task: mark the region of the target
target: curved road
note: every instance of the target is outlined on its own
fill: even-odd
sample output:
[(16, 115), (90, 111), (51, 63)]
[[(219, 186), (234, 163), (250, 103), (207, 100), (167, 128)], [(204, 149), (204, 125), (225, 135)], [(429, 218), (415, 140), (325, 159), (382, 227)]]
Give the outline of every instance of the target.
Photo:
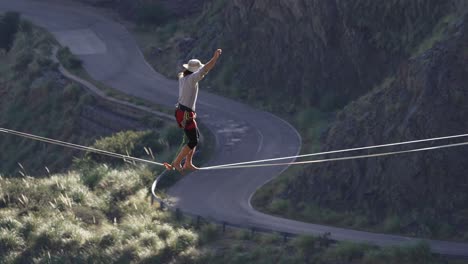
[[(63, 0), (0, 0), (0, 12), (13, 10), (21, 12), (25, 17), (49, 30), (62, 44), (70, 46), (71, 50), (84, 61), (84, 66), (92, 77), (128, 94), (146, 99), (161, 105), (173, 106), (178, 94), (176, 82), (168, 79), (157, 73), (146, 63), (133, 38), (123, 26), (95, 10), (88, 7)], [(244, 226), (252, 226), (286, 232), (301, 234), (321, 234), (329, 231), (333, 239), (370, 243), (385, 246), (417, 241), (417, 239), (400, 236), (372, 233), (305, 223), (267, 215), (254, 210), (250, 205), (250, 198), (254, 191), (282, 171), (285, 167), (260, 168), (212, 171), (199, 171), (184, 178), (168, 191), (173, 198), (175, 205), (185, 211)], [(225, 98), (201, 91), (199, 96), (198, 111), (199, 120), (208, 126), (216, 136), (217, 145), (216, 156), (208, 163), (210, 165), (294, 155), (298, 153), (301, 143), (299, 135), (288, 123), (268, 113), (256, 110), (246, 105)], [(434, 252), (443, 254), (468, 257), (468, 244), (442, 241), (428, 240)], [(217, 67), (223, 67), (221, 59)]]

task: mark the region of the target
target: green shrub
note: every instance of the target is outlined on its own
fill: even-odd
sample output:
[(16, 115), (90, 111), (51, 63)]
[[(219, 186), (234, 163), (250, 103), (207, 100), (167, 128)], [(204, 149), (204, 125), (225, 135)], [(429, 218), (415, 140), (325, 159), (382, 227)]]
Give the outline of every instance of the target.
[(83, 183), (90, 188), (93, 189), (97, 186), (106, 175), (107, 174), (109, 170), (107, 166), (102, 165), (94, 167), (90, 168), (86, 168), (85, 170), (82, 170), (80, 175)]
[(61, 48), (60, 48), (57, 54), (58, 58), (65, 68), (73, 70), (78, 69), (82, 67), (82, 61), (75, 56), (68, 47), (63, 47)]
[(271, 212), (275, 214), (284, 214), (288, 212), (290, 208), (290, 204), (288, 200), (277, 198), (270, 203), (269, 207), (268, 207)]
[(252, 234), (249, 230), (243, 229), (239, 230), (238, 229), (235, 233), (235, 235), (236, 239), (245, 240), (250, 240), (252, 238)]
[(217, 226), (214, 224), (205, 224), (207, 225), (203, 225), (200, 230), (200, 243), (202, 244), (206, 244), (214, 241), (219, 238), (220, 234), (218, 226)]
[(196, 246), (197, 242), (197, 237), (192, 233), (183, 229), (182, 229), (178, 231), (176, 235), (177, 237), (173, 246), (175, 252), (180, 253), (192, 247)]
[[(155, 155), (157, 155), (165, 149), (165, 145), (160, 141), (161, 137), (156, 131), (149, 130), (147, 131), (125, 131), (116, 133), (110, 136), (96, 141), (93, 146), (94, 148), (124, 155), (129, 155), (135, 157), (142, 157), (144, 156), (149, 157), (144, 148), (150, 148)], [(90, 157), (99, 162), (105, 162), (113, 164), (118, 164), (119, 159), (107, 157), (96, 154), (89, 154)]]
[(13, 64), (12, 67), (16, 73), (20, 74), (21, 73), (25, 74), (24, 73), (27, 69), (28, 65), (32, 62), (34, 58), (34, 53), (30, 50), (24, 49), (17, 52), (15, 58), (16, 56), (16, 59)]
[(24, 241), (19, 235), (16, 231), (9, 230), (4, 228), (0, 228), (0, 256), (5, 255), (14, 251), (20, 250), (24, 247), (25, 243)]
[(361, 259), (364, 256), (365, 252), (373, 248), (374, 247), (366, 244), (361, 244), (349, 242), (341, 242), (332, 247), (328, 248), (324, 253), (322, 257), (324, 261), (335, 262), (340, 262), (347, 263)]
[(168, 241), (172, 234), (172, 230), (169, 227), (165, 226), (162, 226), (157, 232), (158, 237), (162, 240), (166, 242)]
[(118, 256), (115, 262), (118, 263), (131, 263), (139, 259), (138, 258), (138, 257), (136, 245), (126, 245), (121, 249), (114, 253)]
[(309, 235), (301, 235), (293, 239), (291, 243), (299, 253), (301, 256), (306, 257), (314, 253), (314, 251), (316, 248), (317, 238), (313, 236)]
[(353, 217), (352, 222), (353, 227), (361, 228), (369, 225), (369, 219), (365, 216), (359, 215), (357, 215)]
[(67, 85), (66, 85), (63, 90), (63, 96), (64, 96), (66, 100), (76, 101), (79, 99), (81, 91), (81, 88), (75, 83), (71, 83)]
[(167, 139), (167, 143), (168, 142), (170, 146), (177, 146), (181, 144), (182, 140), (184, 140), (184, 133), (182, 130), (175, 126), (170, 126), (163, 131), (163, 138)]
[(428, 244), (424, 242), (421, 242), (414, 245), (409, 245), (392, 247), (370, 250), (366, 252), (362, 260), (364, 264), (382, 263), (417, 264), (426, 264), (437, 263), (432, 255), (430, 248)]
[(0, 218), (0, 228), (7, 230), (13, 231), (18, 229), (21, 228), (22, 224), (18, 221), (10, 216), (6, 217), (4, 217)]
[(400, 231), (401, 225), (400, 219), (398, 216), (394, 215), (395, 216), (390, 216), (386, 218), (383, 224), (384, 225), (383, 228), (385, 232), (398, 232)]
[(265, 245), (276, 244), (281, 242), (282, 240), (282, 236), (278, 233), (275, 233), (271, 234), (264, 234), (260, 235), (258, 241), (259, 239), (260, 244)]
[(106, 221), (106, 219), (103, 213), (99, 210), (83, 206), (77, 206), (72, 208), (72, 210), (75, 216), (82, 221), (87, 224), (93, 225), (99, 225), (104, 222)]
[(59, 252), (62, 250), (70, 251), (68, 253), (72, 255), (77, 252), (80, 248), (91, 236), (90, 231), (86, 230), (81, 227), (74, 221), (62, 218), (55, 214), (50, 216), (51, 219), (42, 224), (34, 241), (34, 246), (36, 250), (49, 250), (53, 252)]

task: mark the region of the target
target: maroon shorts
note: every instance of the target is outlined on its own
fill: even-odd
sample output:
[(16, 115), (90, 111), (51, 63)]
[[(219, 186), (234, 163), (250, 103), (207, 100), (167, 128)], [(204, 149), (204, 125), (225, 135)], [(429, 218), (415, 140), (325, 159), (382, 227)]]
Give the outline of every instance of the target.
[(175, 112), (175, 117), (178, 124), (180, 128), (182, 128), (185, 130), (190, 130), (195, 128), (196, 129), (197, 128), (197, 124), (194, 117), (195, 115), (195, 113), (191, 111), (184, 111), (182, 110), (177, 108)]

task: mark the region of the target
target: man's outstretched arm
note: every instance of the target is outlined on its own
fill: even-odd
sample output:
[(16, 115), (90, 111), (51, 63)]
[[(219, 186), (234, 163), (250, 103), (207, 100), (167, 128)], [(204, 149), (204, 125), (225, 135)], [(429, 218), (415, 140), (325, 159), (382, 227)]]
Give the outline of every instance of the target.
[(217, 49), (214, 53), (214, 54), (211, 60), (207, 62), (203, 68), (204, 74), (207, 74), (215, 65), (222, 52), (222, 50), (221, 49)]

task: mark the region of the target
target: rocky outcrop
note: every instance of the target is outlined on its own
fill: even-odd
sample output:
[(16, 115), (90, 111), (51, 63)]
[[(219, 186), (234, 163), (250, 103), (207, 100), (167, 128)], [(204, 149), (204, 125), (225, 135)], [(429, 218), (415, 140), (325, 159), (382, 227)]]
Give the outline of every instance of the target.
[(427, 1), (386, 1), (382, 3), (368, 0), (348, 1), (341, 0), (255, 1), (234, 0), (215, 11), (206, 10), (200, 21), (195, 38), (199, 40), (187, 57), (197, 56), (209, 57), (213, 49), (218, 46), (225, 47), (223, 61), (227, 61), (213, 86), (226, 93), (272, 106), (272, 110), (281, 111), (313, 106), (326, 110), (336, 109), (370, 90), (373, 86), (380, 82), (411, 54), (420, 41), (430, 33), (437, 22), (450, 8), (450, 2), (433, 0)]
[[(408, 225), (413, 221), (425, 223), (442, 220), (446, 223), (461, 227), (461, 232), (467, 232), (468, 216), (468, 177), (467, 146), (450, 149), (352, 161), (336, 162), (319, 166), (315, 165), (307, 167), (304, 173), (297, 178), (289, 188), (295, 191), (288, 194), (293, 201), (307, 201), (316, 203), (342, 211), (355, 211), (370, 215), (376, 222), (390, 215), (409, 216)], [(389, 78), (369, 94), (352, 103), (341, 111), (336, 120), (324, 137), (324, 150), (330, 150), (466, 133), (468, 129), (468, 21), (467, 14), (451, 28), (447, 32), (449, 37), (418, 57), (413, 58), (400, 66), (394, 78)], [(453, 143), (461, 140), (450, 140), (439, 143)], [(406, 148), (386, 148), (386, 151)], [(422, 147), (416, 144), (410, 148)], [(435, 145), (435, 142), (423, 145)]]

